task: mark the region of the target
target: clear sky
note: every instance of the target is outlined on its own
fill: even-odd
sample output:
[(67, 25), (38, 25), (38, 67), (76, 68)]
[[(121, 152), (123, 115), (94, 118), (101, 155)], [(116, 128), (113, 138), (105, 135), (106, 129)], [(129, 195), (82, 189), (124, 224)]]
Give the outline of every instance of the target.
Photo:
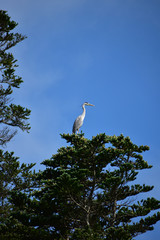
[[(160, 136), (160, 106), (160, 0), (44, 0), (1, 0), (1, 9), (8, 11), (9, 16), (18, 23), (17, 32), (27, 35), (28, 38), (12, 49), (19, 66), (16, 73), (23, 78), (24, 82), (14, 94), (14, 102), (32, 110), (30, 119), (31, 127), (30, 135), (20, 131), (8, 145), (6, 150), (15, 151), (15, 156), (19, 156), (21, 162), (29, 163), (36, 162), (36, 169), (43, 168), (40, 164), (43, 160), (49, 158), (56, 153), (58, 148), (67, 144), (61, 138), (59, 133), (71, 133), (74, 120), (82, 112), (81, 104), (86, 101), (93, 103), (95, 107), (87, 107), (87, 112), (84, 124), (81, 130), (85, 133), (85, 137), (89, 138), (103, 132), (109, 135), (118, 135), (122, 133), (126, 136), (130, 136), (131, 140), (138, 145), (150, 145), (150, 151), (144, 154), (145, 160), (152, 164), (154, 168), (142, 172), (138, 178), (139, 182), (155, 186), (153, 191), (143, 196), (153, 196), (160, 199)], [(135, 240), (159, 240), (160, 230), (160, 223), (155, 225), (155, 230), (139, 236)]]

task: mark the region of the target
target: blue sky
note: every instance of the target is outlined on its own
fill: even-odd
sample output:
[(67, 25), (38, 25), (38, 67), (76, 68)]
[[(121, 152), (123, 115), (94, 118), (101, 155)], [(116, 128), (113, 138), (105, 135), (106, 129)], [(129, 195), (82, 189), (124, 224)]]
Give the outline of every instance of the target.
[[(138, 178), (139, 182), (155, 186), (154, 190), (148, 194), (160, 199), (159, 181), (160, 161), (159, 141), (160, 129), (159, 125), (160, 119), (159, 103), (160, 99), (160, 2), (156, 0), (102, 0), (98, 1), (92, 0), (37, 0), (33, 1), (15, 0), (1, 0), (1, 9), (8, 11), (9, 16), (19, 24), (16, 30), (20, 33), (25, 34), (28, 38), (14, 48), (13, 53), (18, 62), (17, 74), (23, 78), (24, 82), (20, 88), (14, 92), (14, 102), (31, 109), (32, 113), (30, 118), (31, 128), (30, 134), (19, 131), (17, 135), (8, 145), (6, 150), (14, 151), (16, 156), (20, 156), (20, 161), (28, 163), (37, 162), (37, 170), (43, 167), (39, 164), (45, 159), (56, 153), (58, 148), (67, 144), (60, 137), (59, 133), (71, 133), (73, 123), (76, 117), (82, 112), (81, 104), (86, 101), (94, 104), (96, 108), (88, 107), (86, 116), (82, 130), (87, 138), (91, 137), (103, 132), (109, 135), (118, 135), (122, 133), (126, 136), (130, 136), (131, 140), (138, 145), (150, 145), (150, 151), (144, 154), (146, 160), (153, 165), (153, 169), (142, 172)], [(148, 240), (152, 239), (159, 240), (159, 223), (155, 225), (155, 230), (142, 235), (135, 239), (139, 240)]]

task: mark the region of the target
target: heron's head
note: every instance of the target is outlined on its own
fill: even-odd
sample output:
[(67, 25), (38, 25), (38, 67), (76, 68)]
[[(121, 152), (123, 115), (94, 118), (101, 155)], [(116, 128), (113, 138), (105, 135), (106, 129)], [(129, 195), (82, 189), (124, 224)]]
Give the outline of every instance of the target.
[(96, 106), (92, 104), (91, 104), (87, 102), (86, 102), (82, 105), (91, 106)]

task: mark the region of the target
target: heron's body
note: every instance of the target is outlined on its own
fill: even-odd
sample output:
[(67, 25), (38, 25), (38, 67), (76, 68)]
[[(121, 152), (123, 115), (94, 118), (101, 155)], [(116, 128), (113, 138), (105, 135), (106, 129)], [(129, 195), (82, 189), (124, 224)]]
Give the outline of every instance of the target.
[(85, 105), (88, 106), (95, 106), (91, 104), (90, 104), (87, 102), (86, 102), (82, 105), (83, 113), (79, 116), (78, 116), (73, 125), (73, 127), (72, 132), (75, 133), (78, 131), (79, 133), (79, 129), (83, 124), (83, 123), (85, 116), (86, 112)]

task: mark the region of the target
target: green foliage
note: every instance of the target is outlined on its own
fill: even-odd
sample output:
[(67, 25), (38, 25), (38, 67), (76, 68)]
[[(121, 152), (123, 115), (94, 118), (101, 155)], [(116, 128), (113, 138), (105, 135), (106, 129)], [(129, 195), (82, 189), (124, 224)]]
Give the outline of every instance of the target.
[[(14, 157), (14, 156), (13, 152), (9, 153), (10, 152), (4, 152), (0, 149), (0, 239), (12, 239), (12, 238), (8, 237), (11, 235), (11, 229), (15, 226), (12, 224), (18, 224), (19, 227), (19, 225), (18, 221), (12, 216), (13, 212), (14, 205), (12, 204), (12, 200), (15, 192), (20, 190), (22, 197), (23, 195), (22, 199), (18, 198), (17, 201), (18, 206), (20, 206), (24, 203), (25, 199), (24, 196), (30, 197), (33, 190), (35, 186), (35, 172), (32, 172), (32, 167), (36, 164), (27, 164), (29, 165), (24, 164), (20, 164), (17, 157)], [(15, 225), (16, 230), (17, 229), (17, 225)], [(14, 238), (13, 236), (13, 239), (16, 239), (16, 237)]]
[[(6, 11), (0, 10), (0, 121), (1, 125), (0, 134), (0, 145), (4, 145), (11, 140), (16, 133), (18, 128), (24, 131), (29, 131), (30, 127), (27, 121), (30, 114), (30, 110), (19, 105), (12, 104), (11, 96), (15, 88), (19, 88), (21, 83), (23, 82), (21, 77), (17, 76), (15, 72), (16, 68), (18, 67), (17, 62), (14, 58), (13, 54), (8, 51), (18, 43), (27, 38), (18, 33), (12, 32), (17, 25), (17, 23), (11, 20)], [(14, 157), (14, 153), (12, 151), (11, 153), (0, 150), (0, 239), (22, 239), (23, 234), (27, 233), (27, 231), (36, 231), (33, 229), (29, 229), (24, 226), (16, 219), (10, 214), (13, 213), (14, 205), (12, 204), (12, 200), (15, 192), (19, 191), (24, 194), (29, 198), (33, 189), (35, 185), (35, 173), (31, 170), (34, 164), (30, 164), (28, 165), (24, 164), (20, 165), (17, 157)], [(17, 230), (18, 228), (21, 233), (20, 236)], [(17, 203), (22, 204), (19, 200)]]
[(47, 234), (45, 230), (41, 229), (37, 229), (27, 226), (26, 226), (22, 224), (17, 220), (11, 217), (10, 217), (6, 223), (7, 224), (2, 225), (1, 223), (0, 228), (0, 239), (3, 240), (23, 240), (21, 239), (30, 240), (52, 240), (48, 234)]
[(27, 37), (20, 35), (22, 34), (12, 32), (17, 25), (17, 23), (11, 20), (6, 11), (0, 10), (0, 121), (2, 128), (0, 131), (0, 145), (3, 145), (10, 141), (12, 137), (16, 134), (16, 130), (12, 131), (11, 130), (12, 127), (17, 127), (23, 130), (28, 131), (30, 127), (27, 121), (30, 114), (30, 110), (19, 105), (11, 104), (10, 97), (12, 93), (14, 88), (19, 88), (21, 83), (23, 82), (21, 77), (17, 76), (15, 73), (15, 68), (19, 66), (16, 64), (17, 60), (15, 60), (13, 54), (8, 51), (18, 43), (25, 39)]
[[(112, 240), (116, 239), (125, 240), (133, 239), (137, 235), (153, 229), (153, 225), (160, 219), (159, 211), (151, 216), (151, 210), (156, 210), (160, 208), (160, 202), (154, 198), (149, 198), (135, 202), (133, 196), (152, 190), (153, 186), (142, 185), (133, 183), (137, 176), (140, 170), (152, 168), (143, 158), (142, 153), (150, 149), (148, 146), (138, 146), (132, 143), (130, 139), (122, 135), (118, 136), (108, 136), (104, 134), (100, 134), (94, 137), (90, 140), (85, 138), (83, 134), (75, 135), (63, 134), (62, 136), (70, 145), (60, 148), (57, 153), (43, 163), (47, 168), (43, 171), (38, 173), (37, 181), (39, 181), (39, 188), (33, 192), (32, 199), (30, 199), (19, 191), (17, 191), (15, 196), (12, 196), (12, 203), (17, 204), (16, 218), (21, 224), (41, 230), (44, 230), (49, 239), (69, 239), (80, 240), (103, 239)], [(140, 220), (136, 219), (141, 216)]]
[[(0, 145), (4, 145), (11, 140), (16, 133), (17, 132), (16, 128), (19, 128), (24, 131), (29, 131), (30, 127), (27, 121), (30, 114), (30, 110), (19, 105), (12, 104), (11, 94), (13, 93), (14, 88), (19, 88), (21, 83), (23, 82), (21, 77), (20, 77), (15, 74), (15, 70), (18, 66), (16, 63), (17, 61), (9, 50), (13, 47), (18, 43), (27, 38), (18, 33), (12, 32), (17, 25), (17, 23), (11, 20), (6, 11), (0, 10), (0, 121), (1, 125), (0, 134)], [(14, 234), (12, 235), (10, 230), (19, 222), (10, 215), (13, 210), (13, 206), (9, 199), (11, 196), (12, 191), (18, 191), (25, 192), (29, 197), (33, 184), (33, 179), (34, 173), (31, 172), (31, 168), (35, 165), (30, 163), (28, 166), (25, 164), (20, 165), (17, 157), (14, 157), (14, 153), (12, 151), (11, 153), (0, 150), (0, 239), (18, 239)]]

